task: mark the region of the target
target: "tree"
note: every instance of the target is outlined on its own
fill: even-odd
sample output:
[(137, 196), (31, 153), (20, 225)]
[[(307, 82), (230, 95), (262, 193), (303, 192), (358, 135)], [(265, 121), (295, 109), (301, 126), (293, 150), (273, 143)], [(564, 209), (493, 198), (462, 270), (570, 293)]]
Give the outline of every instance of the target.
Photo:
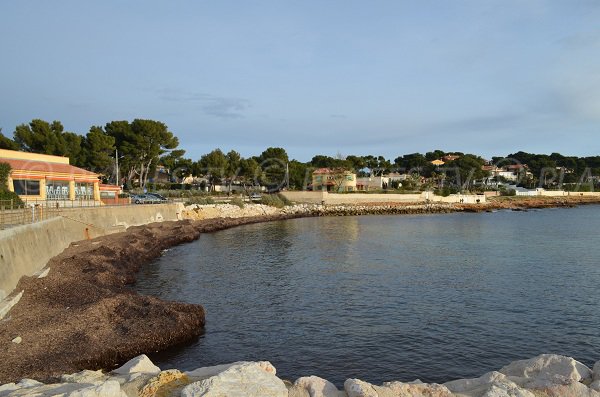
[(361, 156), (351, 155), (346, 156), (346, 160), (349, 164), (351, 169), (356, 173), (365, 168), (366, 164), (364, 158)]
[(225, 175), (228, 163), (227, 158), (223, 152), (219, 149), (215, 149), (209, 153), (204, 155), (200, 158), (199, 162), (204, 173), (207, 177), (211, 186), (211, 190), (214, 189), (214, 185), (220, 182)]
[(8, 179), (12, 170), (12, 168), (10, 164), (2, 162), (0, 162), (0, 190), (3, 189), (7, 189), (8, 187)]
[(84, 166), (89, 169), (99, 172), (105, 172), (112, 167), (114, 160), (113, 156), (115, 149), (115, 138), (105, 133), (101, 126), (92, 126), (87, 134), (84, 138), (82, 144), (82, 156), (84, 159)]
[(447, 154), (443, 151), (438, 149), (431, 152), (427, 152), (425, 155), (427, 161), (432, 161), (443, 157)]
[(28, 124), (22, 124), (16, 127), (14, 134), (14, 139), (20, 150), (29, 152), (63, 156), (69, 156), (73, 164), (78, 164), (80, 160), (81, 146), (81, 136), (71, 132), (64, 132), (64, 127), (60, 121), (54, 121), (50, 123), (40, 119), (34, 119)]
[(261, 184), (267, 187), (269, 191), (277, 191), (284, 187), (286, 182), (286, 173), (287, 165), (289, 158), (284, 148), (270, 147), (263, 151), (258, 158), (258, 160), (262, 173), (259, 179)]
[(169, 152), (165, 155), (160, 158), (159, 163), (167, 169), (169, 173), (171, 182), (175, 182), (178, 180), (182, 179), (191, 173), (192, 167), (192, 159), (184, 158), (185, 150), (181, 149), (176, 149)]
[(19, 150), (19, 146), (16, 142), (2, 134), (2, 130), (0, 127), (0, 149), (17, 150)]
[(245, 184), (249, 184), (253, 185), (257, 183), (257, 179), (261, 171), (258, 162), (252, 158), (242, 159), (240, 162), (240, 170), (239, 177)]
[(170, 132), (165, 124), (159, 121), (139, 119), (135, 119), (133, 122), (123, 121), (114, 121), (106, 124), (105, 129), (106, 133), (115, 138), (115, 143), (120, 153), (124, 154), (123, 168), (126, 169), (126, 177), (129, 182), (132, 182), (137, 175), (140, 187), (145, 187), (147, 183), (149, 175), (154, 166), (158, 163), (160, 156), (177, 147), (178, 145), (178, 139)]
[(485, 164), (485, 160), (478, 156), (470, 154), (466, 155), (463, 155), (457, 159), (450, 162), (445, 166), (446, 171), (446, 175), (451, 177), (452, 183), (461, 190), (465, 188), (469, 188), (475, 180), (480, 180), (488, 176), (490, 172), (482, 170), (482, 166)]
[(306, 164), (295, 160), (291, 160), (289, 164), (289, 180), (291, 189), (300, 190), (304, 190), (311, 181), (312, 172), (312, 167), (310, 167)]

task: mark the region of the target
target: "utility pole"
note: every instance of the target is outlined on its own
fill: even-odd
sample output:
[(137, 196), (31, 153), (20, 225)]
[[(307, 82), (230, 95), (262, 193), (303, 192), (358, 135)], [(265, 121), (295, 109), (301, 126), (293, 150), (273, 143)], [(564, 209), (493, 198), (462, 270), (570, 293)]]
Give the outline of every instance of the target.
[(118, 149), (115, 149), (115, 153), (116, 171), (116, 185), (120, 186), (119, 177), (119, 172), (118, 155)]
[(289, 163), (286, 162), (286, 187), (289, 191)]

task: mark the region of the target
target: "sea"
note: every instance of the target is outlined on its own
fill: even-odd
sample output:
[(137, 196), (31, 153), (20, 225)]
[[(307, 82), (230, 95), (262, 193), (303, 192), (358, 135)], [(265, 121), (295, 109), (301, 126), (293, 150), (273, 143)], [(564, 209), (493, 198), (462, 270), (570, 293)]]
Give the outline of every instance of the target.
[(279, 377), (292, 381), (301, 376), (316, 375), (340, 385), (348, 378), (358, 378), (373, 383), (393, 380), (435, 382), (478, 376), (517, 360), (545, 353), (566, 354), (590, 366), (600, 358), (600, 205), (573, 208), (424, 215), (330, 217), (308, 218), (253, 224), (202, 235), (197, 241), (172, 248), (138, 273), (136, 291), (169, 300), (201, 304), (207, 311), (205, 332), (195, 341), (149, 356), (161, 368), (191, 369), (230, 362), (268, 360), (275, 366)]

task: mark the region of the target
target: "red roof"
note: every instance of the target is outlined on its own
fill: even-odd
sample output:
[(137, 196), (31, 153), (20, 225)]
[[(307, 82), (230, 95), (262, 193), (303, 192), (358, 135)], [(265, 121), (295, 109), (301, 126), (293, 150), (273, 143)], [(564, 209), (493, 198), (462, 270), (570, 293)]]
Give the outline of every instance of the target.
[(13, 171), (24, 171), (48, 173), (57, 173), (73, 175), (83, 175), (91, 177), (98, 177), (99, 175), (93, 172), (81, 168), (66, 164), (38, 161), (30, 160), (12, 159), (0, 158), (0, 162), (9, 164)]

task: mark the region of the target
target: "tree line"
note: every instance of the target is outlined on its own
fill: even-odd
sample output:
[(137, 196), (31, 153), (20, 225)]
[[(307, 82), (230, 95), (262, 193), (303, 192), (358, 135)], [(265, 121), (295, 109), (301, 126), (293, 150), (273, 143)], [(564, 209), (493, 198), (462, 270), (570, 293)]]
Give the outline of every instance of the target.
[[(134, 187), (146, 187), (153, 179), (159, 167), (169, 170), (170, 182), (177, 182), (188, 176), (201, 177), (211, 186), (223, 183), (259, 184), (275, 190), (285, 187), (303, 190), (311, 181), (312, 172), (319, 168), (327, 168), (351, 170), (359, 176), (381, 176), (392, 172), (407, 173), (417, 178), (426, 178), (435, 184), (455, 186), (489, 177), (489, 172), (481, 167), (486, 164), (498, 165), (527, 164), (533, 180), (523, 180), (524, 185), (544, 184), (560, 182), (574, 183), (587, 176), (600, 175), (600, 156), (585, 157), (565, 156), (555, 152), (549, 155), (519, 152), (503, 157), (493, 157), (490, 162), (475, 154), (434, 150), (429, 152), (405, 154), (390, 160), (380, 155), (358, 155), (338, 156), (316, 155), (308, 162), (290, 159), (285, 149), (277, 147), (269, 147), (258, 155), (244, 158), (235, 149), (225, 152), (217, 148), (195, 160), (185, 157), (185, 150), (178, 148), (179, 140), (162, 121), (139, 119), (131, 121), (111, 121), (102, 126), (92, 126), (85, 136), (65, 130), (60, 121), (50, 122), (35, 118), (30, 122), (16, 127), (11, 138), (4, 135), (0, 128), (0, 148), (70, 157), (71, 164), (102, 174), (107, 182), (115, 182), (115, 166), (118, 159), (120, 174), (119, 183)], [(432, 164), (433, 160), (441, 159), (449, 155), (453, 157), (442, 166)]]

